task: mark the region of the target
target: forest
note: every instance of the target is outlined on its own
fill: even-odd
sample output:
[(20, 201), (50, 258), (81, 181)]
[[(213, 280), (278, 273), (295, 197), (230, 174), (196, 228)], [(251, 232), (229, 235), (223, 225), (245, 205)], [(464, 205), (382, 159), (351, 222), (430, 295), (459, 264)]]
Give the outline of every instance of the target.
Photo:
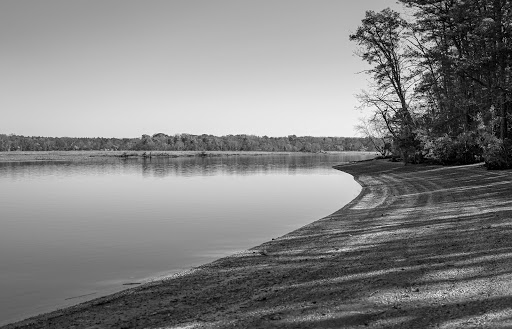
[(98, 138), (48, 137), (29, 137), (11, 134), (12, 135), (0, 134), (0, 151), (58, 151), (81, 150), (114, 150), (175, 151), (264, 151), (303, 152), (342, 151), (375, 151), (373, 140), (369, 138), (347, 137), (315, 137), (307, 136), (299, 137), (292, 135), (285, 137), (274, 137), (247, 135), (229, 135), (219, 137), (205, 134), (201, 135), (183, 134), (167, 135), (163, 133), (158, 133), (153, 135), (143, 135), (139, 138)]
[(360, 106), (365, 115), (357, 129), (373, 140), (383, 141), (384, 152), (409, 163), (430, 162), (445, 164), (465, 164), (483, 161), (489, 169), (512, 168), (511, 114), (512, 44), (512, 2), (507, 0), (399, 0), (404, 9), (399, 13), (388, 8), (379, 12), (367, 11), (358, 28), (348, 37), (359, 46), (355, 54), (368, 64), (366, 72), (372, 79), (366, 90), (358, 95)]

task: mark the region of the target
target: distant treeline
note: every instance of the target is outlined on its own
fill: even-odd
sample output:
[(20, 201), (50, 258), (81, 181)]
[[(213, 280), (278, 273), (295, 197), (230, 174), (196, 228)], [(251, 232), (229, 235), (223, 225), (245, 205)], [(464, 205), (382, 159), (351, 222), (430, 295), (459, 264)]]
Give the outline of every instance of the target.
[(274, 151), (297, 152), (346, 151), (375, 151), (374, 146), (369, 138), (345, 137), (313, 137), (309, 136), (299, 137), (292, 135), (285, 137), (274, 137), (247, 135), (231, 135), (223, 136), (182, 134), (168, 135), (161, 133), (151, 135), (143, 135), (139, 138), (84, 138), (62, 137), (41, 137), (0, 134), (0, 151), (60, 151), (83, 150), (119, 150), (170, 151)]

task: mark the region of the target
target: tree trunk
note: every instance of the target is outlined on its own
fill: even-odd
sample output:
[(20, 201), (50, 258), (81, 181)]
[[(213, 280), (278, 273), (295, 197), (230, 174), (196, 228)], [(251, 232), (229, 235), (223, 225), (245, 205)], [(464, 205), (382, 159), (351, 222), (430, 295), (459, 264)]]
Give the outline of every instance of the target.
[(500, 139), (503, 140), (508, 137), (508, 127), (507, 116), (510, 103), (508, 100), (504, 100), (502, 108), (501, 106), (500, 121)]

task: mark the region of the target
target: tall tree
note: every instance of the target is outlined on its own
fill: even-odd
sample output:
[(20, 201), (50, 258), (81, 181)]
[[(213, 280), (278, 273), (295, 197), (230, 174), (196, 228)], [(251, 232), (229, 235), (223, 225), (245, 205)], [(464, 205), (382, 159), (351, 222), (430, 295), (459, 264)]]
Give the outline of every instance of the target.
[(383, 121), (406, 160), (411, 148), (414, 147), (414, 133), (415, 123), (412, 113), (413, 90), (417, 80), (412, 66), (411, 59), (407, 54), (407, 48), (404, 44), (408, 25), (406, 21), (401, 18), (399, 13), (388, 8), (379, 12), (367, 11), (361, 25), (354, 34), (350, 34), (350, 39), (358, 44), (360, 48), (357, 54), (372, 67), (365, 72), (372, 74), (374, 83), (369, 91), (364, 91), (359, 97), (362, 106), (372, 108)]
[(488, 124), (496, 113), (499, 118), (499, 127), (494, 131), (503, 140), (509, 136), (507, 118), (510, 114), (511, 92), (510, 86), (512, 34), (512, 10), (510, 0), (480, 0), (472, 1), (450, 0), (399, 0), (414, 10), (416, 19), (413, 29), (421, 35), (422, 54), (417, 53), (432, 68), (428, 75), (424, 75), (422, 83), (424, 93), (433, 96), (431, 104), (435, 105), (432, 118), (435, 125), (452, 135), (457, 135), (463, 131), (474, 130), (477, 123), (475, 117), (482, 117)]

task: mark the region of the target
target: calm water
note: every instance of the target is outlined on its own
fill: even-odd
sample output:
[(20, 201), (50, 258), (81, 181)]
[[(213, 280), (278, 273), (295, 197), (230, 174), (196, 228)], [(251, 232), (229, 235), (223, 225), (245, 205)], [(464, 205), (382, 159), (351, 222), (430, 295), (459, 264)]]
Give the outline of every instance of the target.
[(89, 162), (30, 162), (0, 163), (0, 324), (5, 324), (22, 318), (80, 302), (125, 288), (122, 283), (140, 282), (151, 277), (168, 275), (256, 245), (284, 234), (336, 211), (359, 193), (360, 187), (349, 175), (333, 169), (332, 165), (360, 158), (364, 155), (292, 155), (288, 156), (242, 156), (217, 158), (137, 159), (112, 159)]

